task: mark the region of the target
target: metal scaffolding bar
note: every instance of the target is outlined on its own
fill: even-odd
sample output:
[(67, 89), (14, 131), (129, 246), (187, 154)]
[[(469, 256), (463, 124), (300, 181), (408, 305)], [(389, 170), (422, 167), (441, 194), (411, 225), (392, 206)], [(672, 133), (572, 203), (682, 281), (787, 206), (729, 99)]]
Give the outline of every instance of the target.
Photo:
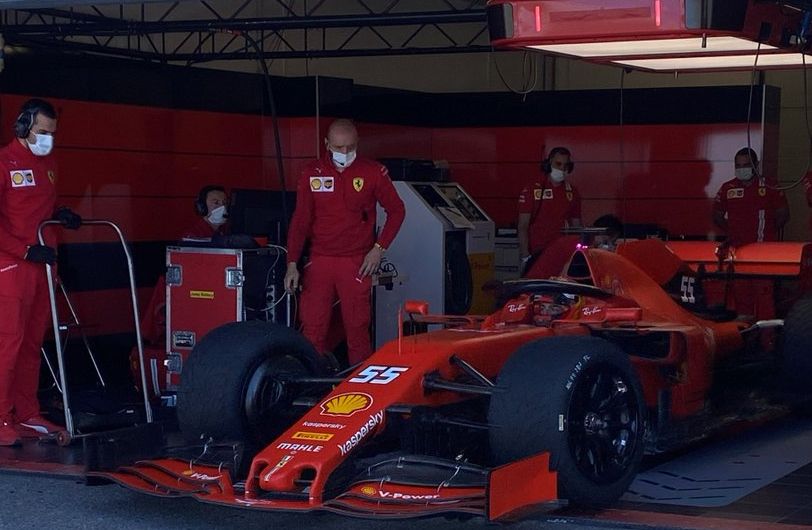
[[(261, 57), (269, 59), (462, 53), (490, 51), (484, 5), (482, 1), (456, 3), (448, 0), (437, 0), (436, 10), (429, 10), (423, 2), (421, 11), (408, 11), (409, 2), (397, 0), (321, 0), (307, 9), (307, 2), (288, 2), (278, 0), (273, 4), (259, 0), (246, 0), (229, 16), (213, 8), (214, 4), (206, 0), (198, 0), (199, 19), (189, 18), (189, 2), (184, 2), (183, 19), (176, 1), (169, 6), (127, 3), (116, 6), (85, 6), (81, 8), (55, 9), (3, 10), (1, 32), (9, 45), (34, 48), (72, 50), (153, 61), (195, 63), (219, 60), (247, 60), (246, 47), (233, 45), (237, 37), (247, 33), (259, 43)], [(273, 15), (260, 17), (242, 17), (243, 13)], [(275, 36), (269, 43), (265, 35)]]

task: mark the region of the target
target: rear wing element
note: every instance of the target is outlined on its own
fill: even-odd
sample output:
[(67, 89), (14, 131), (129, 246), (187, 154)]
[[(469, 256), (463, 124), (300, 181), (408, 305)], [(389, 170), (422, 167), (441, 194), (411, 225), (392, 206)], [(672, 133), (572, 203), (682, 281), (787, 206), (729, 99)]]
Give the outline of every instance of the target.
[[(731, 247), (725, 248), (715, 241), (669, 241), (665, 245), (687, 264), (696, 270), (701, 264), (708, 273), (727, 272), (731, 264), (736, 275), (809, 278), (812, 274), (812, 243), (802, 242), (774, 242), (754, 243), (735, 248)], [(717, 248), (722, 252), (717, 255)]]

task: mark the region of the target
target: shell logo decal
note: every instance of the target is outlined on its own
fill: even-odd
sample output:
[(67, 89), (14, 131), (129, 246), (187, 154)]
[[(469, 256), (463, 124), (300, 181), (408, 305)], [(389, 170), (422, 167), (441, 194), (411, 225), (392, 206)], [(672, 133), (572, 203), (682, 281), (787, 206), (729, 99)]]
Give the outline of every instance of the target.
[(360, 491), (364, 494), (370, 496), (374, 496), (377, 492), (377, 491), (374, 487), (370, 486), (363, 486)]
[(373, 402), (372, 398), (369, 394), (352, 392), (353, 393), (345, 393), (334, 396), (321, 404), (322, 415), (335, 416), (351, 416), (357, 412), (365, 410), (370, 408)]

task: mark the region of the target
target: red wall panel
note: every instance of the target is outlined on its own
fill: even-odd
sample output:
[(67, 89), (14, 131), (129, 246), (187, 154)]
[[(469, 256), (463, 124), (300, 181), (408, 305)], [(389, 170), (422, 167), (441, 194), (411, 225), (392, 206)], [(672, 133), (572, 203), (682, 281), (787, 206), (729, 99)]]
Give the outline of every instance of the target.
[[(657, 223), (676, 234), (705, 235), (711, 230), (709, 203), (719, 186), (732, 176), (732, 155), (747, 142), (745, 124), (691, 125), (609, 125), (570, 127), (510, 127), (428, 128), (359, 122), (361, 154), (373, 158), (391, 157), (448, 160), (453, 179), (459, 181), (500, 225), (515, 224), (518, 191), (539, 176), (538, 163), (542, 153), (559, 144), (571, 148), (577, 166), (571, 178), (584, 198), (584, 221), (590, 222), (603, 213), (618, 213), (626, 222)], [(280, 189), (271, 119), (267, 116), (179, 110), (67, 100), (53, 100), (61, 112), (57, 140), (60, 201), (86, 216), (108, 218), (122, 224), (129, 238), (143, 241), (172, 239), (194, 220), (190, 202), (203, 184), (220, 183), (230, 188)], [(279, 122), (287, 189), (294, 189), (302, 167), (323, 149), (323, 138), (332, 117), (281, 118)], [(65, 235), (67, 240), (90, 241), (111, 239), (101, 231)], [(0, 99), (3, 109), (17, 109), (26, 97), (3, 94)], [(762, 138), (760, 125), (751, 127), (751, 141), (759, 152)], [(14, 112), (4, 113), (2, 128), (7, 131)]]

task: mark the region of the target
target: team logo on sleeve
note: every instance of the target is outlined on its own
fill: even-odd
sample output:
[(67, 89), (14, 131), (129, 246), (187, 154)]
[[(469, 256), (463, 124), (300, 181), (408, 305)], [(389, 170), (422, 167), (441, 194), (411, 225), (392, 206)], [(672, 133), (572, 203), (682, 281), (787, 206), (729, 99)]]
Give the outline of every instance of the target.
[(12, 186), (13, 188), (20, 187), (35, 186), (36, 184), (34, 177), (33, 171), (29, 169), (24, 170), (16, 170), (10, 171), (10, 175)]
[(55, 172), (50, 170), (48, 172), (47, 170), (47, 175), (51, 183), (54, 183), (56, 179)]
[(360, 177), (356, 177), (352, 179), (353, 188), (354, 188), (356, 192), (360, 192), (362, 189), (364, 185), (364, 179)]
[(732, 188), (728, 190), (727, 191), (727, 199), (737, 199), (744, 198), (744, 189), (742, 188)]
[(571, 202), (573, 199), (573, 193), (567, 190), (566, 195), (567, 200)]

